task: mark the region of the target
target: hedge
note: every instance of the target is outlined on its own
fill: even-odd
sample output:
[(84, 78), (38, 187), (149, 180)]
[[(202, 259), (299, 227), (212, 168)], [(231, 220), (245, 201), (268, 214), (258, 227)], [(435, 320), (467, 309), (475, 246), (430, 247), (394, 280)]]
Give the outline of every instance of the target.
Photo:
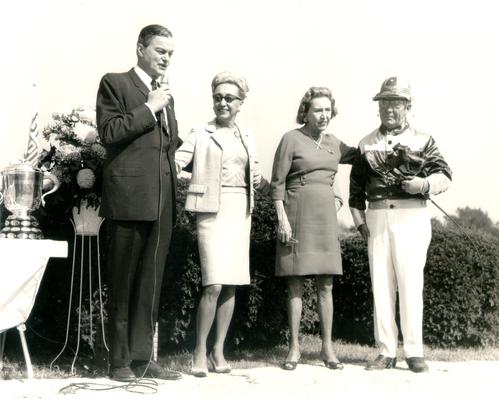
[[(428, 253), (425, 275), (424, 301), (425, 305), (423, 330), (425, 343), (441, 347), (499, 345), (499, 245), (493, 237), (470, 231), (466, 234), (451, 227), (435, 224), (433, 231), (433, 237)], [(258, 195), (252, 223), (250, 257), (251, 285), (238, 288), (236, 296), (236, 306), (227, 342), (228, 347), (270, 346), (287, 341), (286, 291), (284, 279), (274, 277), (275, 247), (275, 214), (271, 200)], [(160, 303), (160, 351), (165, 352), (193, 349), (196, 313), (200, 293), (200, 270), (195, 227), (195, 216), (184, 211), (185, 192), (188, 182), (181, 178), (177, 203), (178, 219), (170, 249)], [(373, 345), (372, 297), (366, 245), (356, 232), (348, 232), (342, 235), (341, 243), (344, 274), (334, 278), (334, 312), (333, 335), (335, 339)], [(70, 277), (71, 256), (66, 259), (52, 259), (49, 263), (32, 313), (28, 322), (28, 337), (31, 347), (50, 351), (58, 350), (64, 338)], [(47, 237), (68, 240), (71, 248), (73, 236), (70, 223), (51, 209), (48, 201), (46, 210), (39, 215), (42, 228)], [(305, 288), (301, 332), (316, 334), (319, 330), (315, 289), (312, 280), (308, 280)], [(104, 223), (101, 233), (101, 261), (105, 267), (107, 234)], [(76, 323), (72, 322), (72, 335), (76, 334)]]
[[(469, 231), (463, 233), (453, 228), (436, 224), (427, 259), (424, 295), (425, 308), (423, 328), (425, 343), (441, 347), (495, 345), (499, 343), (499, 309), (498, 302), (499, 278), (498, 274), (499, 246), (493, 237)], [(276, 222), (272, 202), (258, 195), (252, 223), (250, 258), (251, 286), (238, 288), (236, 306), (228, 342), (233, 345), (265, 345), (285, 342), (288, 333), (287, 329), (285, 280), (274, 277), (275, 245), (274, 235)], [(170, 279), (165, 282), (161, 313), (162, 343), (165, 349), (192, 348), (194, 342), (195, 314), (200, 292), (200, 270), (198, 258), (194, 217), (182, 209), (187, 181), (181, 181), (178, 206), (180, 223), (175, 232), (169, 259)], [(334, 278), (334, 313), (333, 336), (338, 339), (366, 344), (373, 344), (373, 306), (366, 245), (358, 234), (352, 232), (342, 235), (341, 243), (344, 274)], [(303, 305), (302, 333), (319, 333), (316, 294), (312, 279), (306, 283)]]
[(434, 229), (425, 272), (425, 283), (424, 300), (425, 308), (423, 329), (425, 343), (445, 347), (486, 345), (499, 345), (499, 243), (491, 236), (469, 231), (467, 235), (453, 229)]

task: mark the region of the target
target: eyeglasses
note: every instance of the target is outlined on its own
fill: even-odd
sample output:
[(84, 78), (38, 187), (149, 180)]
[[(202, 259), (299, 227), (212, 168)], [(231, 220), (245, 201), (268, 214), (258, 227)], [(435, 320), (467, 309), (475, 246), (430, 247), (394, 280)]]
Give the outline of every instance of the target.
[(216, 94), (218, 95), (213, 95), (213, 98), (214, 102), (219, 103), (223, 101), (221, 100), (225, 100), (226, 103), (231, 103), (235, 100), (241, 100), (241, 98), (235, 96), (229, 95), (221, 96), (223, 95)]
[(387, 108), (399, 109), (401, 108), (407, 104), (407, 100), (389, 99), (383, 99), (379, 100), (379, 102), (380, 106)]

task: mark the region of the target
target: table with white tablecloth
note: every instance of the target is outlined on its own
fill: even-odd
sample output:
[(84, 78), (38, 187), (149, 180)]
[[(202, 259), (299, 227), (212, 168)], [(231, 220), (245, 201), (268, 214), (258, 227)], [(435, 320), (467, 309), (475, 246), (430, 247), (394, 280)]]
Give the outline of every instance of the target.
[[(16, 326), (19, 331), (27, 366), (29, 379), (33, 376), (31, 364), (24, 333), (24, 325), (34, 305), (35, 300), (49, 257), (67, 257), (68, 245), (65, 241), (44, 240), (2, 239), (0, 241), (0, 335), (5, 335), (5, 331)], [(3, 337), (0, 342), (4, 341)]]

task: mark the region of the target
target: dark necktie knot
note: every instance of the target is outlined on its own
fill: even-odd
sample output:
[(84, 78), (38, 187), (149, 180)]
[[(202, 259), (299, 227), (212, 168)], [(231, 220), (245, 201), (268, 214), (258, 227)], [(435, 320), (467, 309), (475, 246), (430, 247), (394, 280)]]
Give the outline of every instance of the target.
[(157, 90), (159, 87), (159, 85), (157, 81), (153, 79), (151, 82), (152, 91), (153, 90)]

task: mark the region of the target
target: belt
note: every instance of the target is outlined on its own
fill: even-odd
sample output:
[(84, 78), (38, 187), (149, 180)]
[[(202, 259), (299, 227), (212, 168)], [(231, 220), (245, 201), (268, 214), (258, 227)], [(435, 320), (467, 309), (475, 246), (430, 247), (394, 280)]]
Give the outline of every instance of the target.
[(420, 199), (385, 199), (376, 201), (372, 202), (369, 202), (368, 207), (370, 209), (399, 209), (418, 208), (422, 208), (426, 207), (426, 200)]
[(240, 193), (249, 194), (249, 189), (248, 187), (230, 186), (222, 186), (221, 189), (221, 193)]
[(312, 171), (314, 172), (305, 173), (298, 176), (294, 176), (286, 180), (286, 189), (291, 189), (303, 186), (310, 185), (321, 185), (333, 187), (335, 178), (336, 172), (328, 171)]

